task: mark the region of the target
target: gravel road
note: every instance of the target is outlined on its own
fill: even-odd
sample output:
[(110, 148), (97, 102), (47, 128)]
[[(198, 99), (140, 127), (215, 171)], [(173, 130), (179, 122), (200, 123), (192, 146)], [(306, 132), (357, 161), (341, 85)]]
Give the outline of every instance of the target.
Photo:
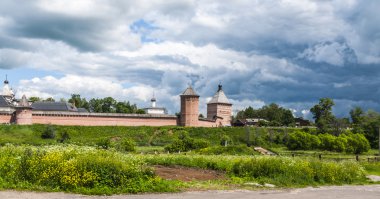
[(303, 199), (354, 199), (380, 199), (380, 185), (367, 185), (365, 186), (337, 186), (314, 188), (291, 189), (281, 190), (274, 190), (248, 191), (244, 190), (222, 191), (187, 192), (175, 194), (155, 194), (133, 195), (94, 196), (87, 196), (75, 194), (57, 193), (22, 192), (18, 191), (0, 191), (0, 198), (3, 199), (179, 199), (177, 198), (186, 199), (201, 199), (205, 198), (210, 199), (227, 199), (231, 198), (236, 199)]

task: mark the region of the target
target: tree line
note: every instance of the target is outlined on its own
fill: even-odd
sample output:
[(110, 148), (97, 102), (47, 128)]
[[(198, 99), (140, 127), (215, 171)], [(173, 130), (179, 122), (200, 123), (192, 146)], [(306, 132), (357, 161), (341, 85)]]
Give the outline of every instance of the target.
[[(132, 104), (128, 101), (118, 101), (115, 99), (111, 97), (99, 98), (93, 98), (89, 100), (86, 99), (81, 97), (80, 94), (72, 94), (70, 99), (66, 100), (67, 99), (62, 98), (58, 101), (72, 103), (75, 107), (79, 108), (83, 108), (90, 112), (101, 113), (126, 113), (143, 114), (146, 112), (142, 109), (138, 108), (136, 104)], [(48, 99), (43, 99), (39, 97), (31, 97), (28, 99), (32, 102), (42, 101), (46, 101), (55, 102), (55, 99), (51, 97), (47, 98)]]
[[(363, 111), (363, 109), (359, 107), (354, 107), (349, 113), (350, 117), (342, 118), (338, 118), (333, 114), (332, 109), (335, 104), (333, 100), (329, 98), (321, 98), (318, 103), (311, 107), (310, 112), (313, 114), (314, 124), (317, 129), (316, 134), (330, 134), (335, 136), (339, 136), (348, 131), (357, 134), (363, 134), (368, 140), (372, 148), (377, 148), (379, 147), (380, 113), (373, 110)], [(263, 126), (295, 126), (295, 119), (291, 111), (276, 104), (272, 103), (256, 110), (251, 107), (249, 107), (243, 110), (239, 111), (234, 119), (259, 118), (267, 120), (268, 122), (258, 123)]]
[(291, 110), (283, 108), (278, 105), (274, 103), (269, 104), (258, 109), (254, 109), (250, 106), (244, 110), (238, 112), (235, 119), (259, 118), (267, 120), (269, 122), (261, 122), (262, 127), (263, 126), (295, 126), (295, 119), (291, 111)]

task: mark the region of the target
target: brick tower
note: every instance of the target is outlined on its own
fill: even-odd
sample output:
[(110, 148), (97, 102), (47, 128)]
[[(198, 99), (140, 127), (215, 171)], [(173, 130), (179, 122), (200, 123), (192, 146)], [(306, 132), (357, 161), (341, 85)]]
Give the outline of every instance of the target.
[(183, 93), (184, 94), (180, 95), (181, 101), (180, 126), (198, 126), (199, 108), (199, 97), (192, 88), (190, 85)]
[(25, 95), (23, 95), (21, 100), (18, 105), (18, 106), (14, 107), (16, 108), (16, 116), (15, 120), (16, 124), (24, 125), (28, 125), (32, 124), (32, 108), (27, 100)]
[(211, 120), (217, 118), (215, 117), (219, 117), (223, 118), (221, 122), (223, 126), (229, 126), (231, 125), (232, 105), (224, 93), (222, 89), (222, 85), (218, 84), (218, 89), (217, 91), (213, 97), (209, 102), (207, 105), (207, 119)]

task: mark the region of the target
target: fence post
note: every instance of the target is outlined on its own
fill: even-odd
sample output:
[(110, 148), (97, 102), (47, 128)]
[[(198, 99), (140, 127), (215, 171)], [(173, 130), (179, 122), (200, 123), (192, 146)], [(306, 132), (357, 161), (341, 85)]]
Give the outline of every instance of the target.
[(319, 155), (319, 159), (321, 160), (322, 159), (322, 155), (320, 153)]
[(359, 157), (360, 156), (356, 155), (356, 161), (359, 161)]

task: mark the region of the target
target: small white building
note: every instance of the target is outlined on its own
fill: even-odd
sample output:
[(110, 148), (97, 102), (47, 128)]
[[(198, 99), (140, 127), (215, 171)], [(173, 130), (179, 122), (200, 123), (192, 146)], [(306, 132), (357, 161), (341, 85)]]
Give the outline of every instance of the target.
[(145, 108), (144, 109), (146, 114), (167, 114), (167, 112), (166, 108), (162, 107), (156, 107), (156, 98), (153, 96), (151, 100), (151, 107)]

